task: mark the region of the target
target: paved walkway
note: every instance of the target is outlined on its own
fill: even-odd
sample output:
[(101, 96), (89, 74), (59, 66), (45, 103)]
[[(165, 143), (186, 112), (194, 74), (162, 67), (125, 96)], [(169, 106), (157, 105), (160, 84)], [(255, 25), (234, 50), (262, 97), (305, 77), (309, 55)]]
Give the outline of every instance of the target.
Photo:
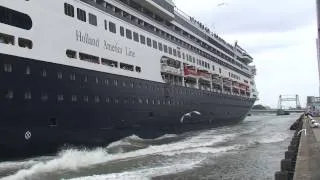
[(306, 129), (306, 136), (303, 131), (303, 133), (301, 136), (298, 155), (297, 157), (296, 170), (295, 168), (294, 180), (320, 180), (320, 128), (311, 128), (309, 124), (309, 120), (305, 119), (304, 120), (303, 129)]

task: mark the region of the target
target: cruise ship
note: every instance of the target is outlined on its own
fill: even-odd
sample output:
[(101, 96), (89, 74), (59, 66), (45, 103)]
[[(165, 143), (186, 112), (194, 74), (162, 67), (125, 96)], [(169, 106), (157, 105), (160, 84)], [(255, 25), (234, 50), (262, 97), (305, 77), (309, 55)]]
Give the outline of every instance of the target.
[(244, 119), (257, 98), (258, 94), (255, 85), (256, 68), (252, 65), (253, 59), (237, 42), (232, 46), (198, 20), (182, 12), (169, 0), (1, 0), (0, 5), (0, 106), (1, 123), (0, 130), (0, 159), (31, 156), (41, 153), (53, 153), (64, 147), (90, 147), (105, 146), (109, 143), (133, 134), (143, 138), (155, 138), (165, 134), (176, 134), (194, 130), (205, 129), (239, 123)]

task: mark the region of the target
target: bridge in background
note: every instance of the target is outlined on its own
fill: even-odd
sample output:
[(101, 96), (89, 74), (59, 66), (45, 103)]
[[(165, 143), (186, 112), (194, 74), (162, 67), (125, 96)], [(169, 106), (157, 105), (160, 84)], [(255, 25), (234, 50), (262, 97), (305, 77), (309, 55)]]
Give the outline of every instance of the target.
[[(255, 113), (253, 114), (258, 113), (274, 113), (276, 114), (278, 110), (279, 109), (275, 109), (261, 110), (253, 109), (249, 112), (251, 113)], [(283, 110), (288, 112), (291, 113), (301, 113), (305, 112), (305, 109), (291, 109), (287, 110)]]

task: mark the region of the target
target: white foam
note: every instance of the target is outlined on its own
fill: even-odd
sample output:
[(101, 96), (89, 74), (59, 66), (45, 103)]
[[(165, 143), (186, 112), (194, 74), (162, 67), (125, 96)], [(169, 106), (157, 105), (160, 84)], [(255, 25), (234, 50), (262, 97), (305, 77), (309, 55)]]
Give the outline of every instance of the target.
[(290, 135), (286, 133), (282, 133), (276, 132), (271, 136), (262, 138), (263, 139), (258, 140), (259, 143), (266, 143), (264, 144), (274, 143), (281, 142), (285, 140), (290, 137)]
[(224, 142), (225, 140), (237, 136), (234, 134), (226, 134), (224, 135), (212, 135), (205, 137), (193, 137), (177, 142), (168, 144), (160, 145), (149, 146), (146, 148), (128, 152), (124, 153), (112, 154), (108, 154), (104, 148), (98, 148), (92, 151), (72, 149), (66, 150), (60, 153), (58, 157), (52, 160), (47, 161), (38, 163), (27, 169), (20, 170), (15, 174), (6, 178), (9, 180), (26, 179), (41, 174), (52, 172), (57, 172), (63, 170), (68, 170), (75, 171), (81, 168), (88, 167), (93, 165), (107, 163), (113, 161), (117, 161), (134, 159), (152, 155), (167, 155), (174, 152), (178, 153), (182, 153), (184, 151), (193, 151), (189, 149), (201, 148), (213, 145), (220, 142)]
[(33, 160), (29, 160), (27, 161), (10, 162), (1, 162), (0, 165), (0, 173), (3, 170), (13, 169), (17, 168), (21, 168), (31, 166), (37, 163), (37, 161)]
[(71, 180), (129, 180), (127, 179), (134, 180), (149, 180), (153, 178), (154, 177), (168, 175), (183, 172), (194, 168), (200, 164), (202, 160), (194, 161), (190, 161), (190, 160), (187, 162), (180, 162), (172, 164), (167, 164), (162, 166), (140, 169), (133, 171), (126, 172), (120, 173), (116, 173), (101, 175), (95, 175), (70, 179)]
[(174, 156), (182, 154), (200, 153), (205, 154), (214, 154), (226, 152), (237, 149), (238, 149), (242, 146), (236, 145), (232, 145), (234, 146), (220, 147), (215, 147), (217, 148), (211, 147), (204, 147), (194, 148), (186, 150), (175, 151), (169, 152), (164, 152), (163, 155), (170, 156)]
[(166, 134), (164, 135), (159, 137), (154, 140), (161, 140), (171, 138), (177, 137), (177, 135), (175, 134)]

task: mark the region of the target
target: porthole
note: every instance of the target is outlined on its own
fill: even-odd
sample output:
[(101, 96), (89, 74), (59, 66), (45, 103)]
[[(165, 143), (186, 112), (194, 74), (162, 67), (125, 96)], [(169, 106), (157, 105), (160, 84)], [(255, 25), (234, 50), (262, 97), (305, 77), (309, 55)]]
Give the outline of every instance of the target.
[(26, 68), (25, 74), (28, 75), (32, 74), (31, 73), (31, 69), (29, 65), (27, 65)]
[(143, 102), (141, 98), (138, 98), (138, 101), (141, 105), (142, 103)]
[(133, 88), (134, 88), (134, 83), (132, 82), (130, 82), (130, 87)]
[(145, 100), (146, 104), (149, 104), (149, 99), (147, 99)]
[(5, 98), (8, 99), (13, 99), (14, 95), (14, 92), (12, 90), (8, 90), (6, 94), (5, 93)]
[(26, 91), (24, 95), (24, 99), (29, 100), (31, 99), (31, 92), (30, 91)]
[(71, 97), (71, 101), (74, 102), (78, 101), (77, 100), (77, 96), (76, 95), (72, 95)]
[(110, 98), (108, 97), (106, 97), (106, 103), (110, 103)]
[(95, 80), (96, 82), (97, 85), (99, 82), (99, 78), (97, 76)]
[(4, 72), (12, 72), (12, 68), (13, 69), (11, 64), (4, 64)]
[(58, 102), (59, 101), (63, 101), (64, 100), (64, 96), (62, 94), (58, 94), (57, 97)]
[(119, 99), (117, 98), (115, 98), (115, 104), (118, 104), (119, 103)]
[(118, 85), (118, 81), (116, 80), (114, 80), (114, 85), (117, 86)]
[(45, 92), (41, 93), (41, 100), (45, 102), (46, 101), (48, 100), (48, 96), (47, 93), (43, 93)]
[(46, 77), (47, 76), (47, 72), (46, 69), (43, 69), (41, 75), (43, 76), (41, 77)]
[(99, 96), (95, 96), (95, 102), (98, 103), (100, 102), (100, 97)]
[(84, 102), (89, 102), (89, 97), (88, 96), (84, 96), (84, 98), (83, 96)]
[(105, 79), (104, 82), (105, 85), (108, 85), (109, 84), (109, 80), (107, 79)]
[(60, 79), (64, 78), (63, 77), (63, 76), (62, 72), (58, 72), (57, 74), (57, 78)]
[(83, 79), (86, 84), (88, 81), (88, 77), (86, 76), (84, 76), (84, 79)]
[(126, 87), (126, 82), (124, 80), (122, 83), (123, 88), (124, 87)]
[(74, 81), (75, 79), (76, 78), (74, 73), (71, 73), (70, 76), (70, 80)]

